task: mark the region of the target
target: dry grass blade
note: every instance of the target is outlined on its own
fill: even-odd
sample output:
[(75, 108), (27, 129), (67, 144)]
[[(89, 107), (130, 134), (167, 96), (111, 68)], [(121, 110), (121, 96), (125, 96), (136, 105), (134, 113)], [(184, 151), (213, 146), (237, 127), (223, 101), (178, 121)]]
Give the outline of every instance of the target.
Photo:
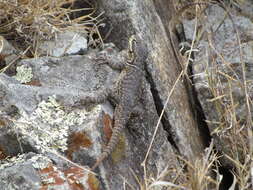
[(219, 185), (219, 183), (212, 179), (211, 174), (212, 176), (212, 169), (214, 162), (217, 162), (218, 158), (218, 157), (213, 151), (213, 143), (212, 141), (209, 147), (206, 151), (206, 153), (203, 158), (197, 159), (196, 160), (193, 164), (191, 164), (183, 159), (186, 163), (188, 167), (187, 177), (188, 179), (188, 188), (192, 189), (193, 190), (206, 190), (210, 189), (211, 186), (215, 186), (217, 188)]
[(164, 107), (161, 113), (156, 126), (155, 129), (155, 130), (152, 137), (148, 150), (145, 156), (145, 158), (141, 165), (144, 167), (145, 186), (147, 187), (147, 183), (148, 184), (146, 180), (147, 179), (146, 168), (146, 162), (148, 158), (150, 152), (155, 139), (155, 137), (159, 128), (160, 123), (166, 108), (171, 96), (174, 91), (174, 90), (184, 73), (184, 70), (182, 70), (178, 77), (169, 93), (165, 103), (164, 106)]
[(167, 181), (155, 181), (155, 182), (151, 184), (148, 188), (149, 189), (151, 189), (155, 187), (173, 187), (179, 189), (186, 190), (188, 189), (182, 186), (178, 185), (177, 185)]
[(15, 42), (24, 43), (19, 45), (23, 46), (24, 44), (27, 46), (31, 46), (34, 51), (39, 41), (44, 40), (49, 40), (55, 37), (58, 32), (62, 32), (67, 30), (76, 31), (80, 33), (89, 33), (99, 21), (99, 18), (94, 15), (96, 7), (87, 0), (82, 3), (89, 7), (78, 8), (74, 7), (77, 0), (36, 0), (38, 1), (30, 0), (2, 0), (0, 4), (0, 33), (4, 36), (11, 39), (15, 39)]
[(7, 63), (7, 66), (6, 66), (0, 70), (0, 73), (2, 73), (6, 71), (9, 67), (22, 57), (23, 57), (30, 48), (31, 47), (29, 47), (25, 49), (21, 54), (16, 57), (9, 63)]

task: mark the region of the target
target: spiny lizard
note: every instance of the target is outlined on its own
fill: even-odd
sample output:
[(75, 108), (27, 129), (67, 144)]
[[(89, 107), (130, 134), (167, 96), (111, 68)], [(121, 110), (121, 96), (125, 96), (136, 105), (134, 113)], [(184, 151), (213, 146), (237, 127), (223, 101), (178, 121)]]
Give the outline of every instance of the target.
[(103, 92), (98, 93), (99, 95), (95, 97), (88, 97), (82, 100), (81, 104), (90, 103), (96, 103), (103, 102), (108, 96), (113, 98), (116, 102), (116, 107), (114, 113), (114, 126), (112, 130), (112, 135), (106, 147), (98, 158), (92, 169), (93, 170), (105, 159), (111, 154), (119, 140), (119, 137), (127, 123), (133, 113), (139, 113), (137, 106), (141, 97), (142, 90), (143, 84), (144, 72), (143, 67), (147, 52), (145, 48), (138, 43), (135, 36), (131, 36), (129, 40), (129, 46), (127, 52), (122, 50), (122, 54), (115, 59), (115, 57), (111, 57), (106, 51), (100, 54), (96, 60), (102, 63), (106, 63), (113, 68), (122, 69), (120, 74), (120, 78), (117, 83), (116, 88), (108, 89), (103, 90)]

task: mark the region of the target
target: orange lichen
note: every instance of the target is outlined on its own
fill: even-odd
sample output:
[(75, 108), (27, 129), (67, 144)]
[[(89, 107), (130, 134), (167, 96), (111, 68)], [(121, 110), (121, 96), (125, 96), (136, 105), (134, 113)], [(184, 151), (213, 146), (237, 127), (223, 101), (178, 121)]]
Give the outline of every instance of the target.
[(103, 117), (103, 131), (105, 136), (106, 142), (110, 142), (109, 141), (112, 135), (112, 120), (109, 114), (104, 114)]
[(86, 148), (91, 146), (92, 144), (91, 140), (88, 137), (84, 132), (74, 132), (76, 133), (72, 133), (69, 137), (69, 140), (67, 153), (67, 157), (70, 159), (72, 159), (72, 153), (78, 150), (82, 147), (85, 147)]
[[(41, 170), (39, 172), (41, 175), (43, 180), (45, 181), (52, 178), (53, 180), (54, 181), (49, 184), (42, 184), (40, 190), (45, 190), (55, 188), (53, 189), (57, 189), (57, 186), (62, 185), (66, 186), (69, 190), (85, 190), (85, 188), (83, 184), (84, 183), (88, 184), (90, 190), (99, 190), (99, 180), (93, 175), (85, 173), (85, 172), (82, 168), (74, 166), (69, 168), (65, 170), (61, 170), (55, 166), (54, 166), (50, 164), (48, 167)], [(88, 175), (88, 180), (87, 177), (87, 176), (84, 175)], [(82, 181), (85, 180), (87, 181)]]
[(0, 70), (4, 68), (5, 67), (6, 67), (5, 57), (7, 57), (5, 55), (1, 54), (0, 55)]
[(67, 181), (71, 189), (72, 190), (84, 190), (84, 189), (83, 185), (78, 181), (83, 177), (84, 177), (84, 170), (78, 167), (72, 167), (64, 171), (64, 173), (67, 179)]
[(32, 81), (25, 83), (25, 85), (38, 86), (42, 86), (39, 80), (32, 80)]
[(88, 177), (88, 183), (90, 190), (99, 190), (100, 189), (100, 185), (99, 181), (96, 177), (95, 175), (90, 173)]
[(52, 165), (49, 165), (49, 166), (39, 171), (40, 175), (41, 173), (43, 177), (43, 180), (47, 180), (54, 179), (48, 184), (46, 183), (41, 186), (40, 190), (47, 190), (49, 186), (56, 186), (63, 185), (65, 181), (61, 176), (61, 171), (57, 169), (57, 168)]
[(49, 173), (53, 171), (54, 171), (53, 166), (50, 164), (49, 166), (40, 170), (39, 173), (44, 174)]
[(6, 57), (10, 55), (11, 54), (4, 54), (0, 53), (0, 62), (4, 62)]
[(71, 167), (66, 170), (64, 170), (64, 172), (65, 176), (69, 176), (69, 174), (74, 174), (75, 177), (78, 178), (84, 177), (84, 170), (81, 168), (74, 166), (72, 167)]

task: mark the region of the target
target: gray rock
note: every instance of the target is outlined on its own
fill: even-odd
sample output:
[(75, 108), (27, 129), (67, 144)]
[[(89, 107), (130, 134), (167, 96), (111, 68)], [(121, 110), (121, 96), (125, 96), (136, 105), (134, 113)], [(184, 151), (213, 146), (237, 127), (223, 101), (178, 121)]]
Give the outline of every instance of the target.
[(13, 189), (18, 190), (22, 189), (27, 190), (38, 190), (40, 189), (41, 181), (40, 177), (36, 169), (38, 169), (38, 166), (43, 167), (47, 166), (49, 160), (41, 156), (33, 154), (34, 153), (30, 153), (26, 155), (21, 155), (18, 157), (14, 157), (10, 159), (7, 161), (0, 161), (0, 184), (1, 190), (8, 190)]
[(4, 74), (0, 74), (1, 81), (0, 90), (3, 95), (3, 103), (6, 104), (10, 103), (17, 106), (21, 110), (30, 113), (36, 109), (37, 104), (43, 100), (47, 100), (48, 96), (54, 95), (64, 103), (73, 105), (78, 100), (86, 94), (89, 89), (98, 89), (104, 86), (107, 86), (117, 79), (114, 76), (116, 72), (108, 67), (99, 68), (91, 59), (92, 53), (85, 56), (72, 56), (60, 58), (45, 57), (34, 59), (22, 60), (18, 65), (25, 65), (32, 68), (33, 77), (31, 85), (25, 85), (10, 77)]
[[(104, 88), (113, 86), (120, 72), (112, 70), (108, 65), (98, 65), (93, 60), (97, 52), (91, 52), (83, 56), (69, 56), (61, 58), (44, 57), (36, 59), (31, 59), (23, 60), (17, 65), (25, 65), (31, 68), (33, 77), (30, 83), (22, 84), (14, 78), (8, 76), (4, 74), (0, 74), (0, 93), (2, 101), (1, 112), (1, 118), (6, 121), (0, 127), (0, 146), (5, 148), (5, 154), (10, 155), (16, 155), (19, 153), (33, 151), (44, 155), (53, 154), (59, 154), (65, 152), (67, 156), (75, 162), (85, 166), (92, 166), (99, 155), (106, 140), (104, 140), (108, 135), (107, 122), (113, 119), (113, 108), (108, 101), (100, 105), (75, 106), (75, 103), (86, 97), (98, 92)], [(145, 91), (142, 102), (143, 106), (141, 116), (133, 117), (124, 131), (121, 138), (119, 145), (111, 156), (101, 164), (98, 171), (101, 177), (101, 185), (102, 189), (122, 189), (124, 181), (121, 176), (135, 187), (139, 188), (131, 169), (141, 179), (143, 176), (143, 169), (141, 165), (146, 153), (152, 137), (158, 118), (149, 85), (146, 81), (145, 87)], [(160, 123), (160, 125), (146, 164), (146, 170), (153, 174), (155, 170), (160, 172), (167, 167), (173, 169), (179, 169), (179, 164), (175, 155), (173, 148), (167, 140), (167, 136)], [(16, 106), (16, 113), (11, 115), (9, 110), (11, 106)], [(167, 179), (173, 179), (177, 174), (172, 172), (167, 176)], [(111, 44), (108, 45), (113, 47), (114, 56), (118, 56), (118, 50)], [(53, 161), (57, 164), (62, 165), (62, 162), (57, 159)], [(15, 138), (8, 138), (12, 135)], [(60, 189), (65, 187), (56, 187)]]
[[(55, 154), (48, 154), (47, 157), (39, 154), (29, 153), (27, 154), (23, 154), (4, 161), (0, 161), (0, 180), (1, 190), (13, 190), (11, 189), (20, 190), (29, 190), (50, 189), (65, 190), (73, 188), (82, 187), (86, 189), (98, 189), (99, 186), (95, 184), (97, 180), (95, 176), (91, 177), (91, 174), (79, 166), (71, 165), (66, 160), (62, 161), (60, 157)], [(51, 158), (54, 162), (54, 163), (50, 160)]]
[[(198, 49), (200, 51), (194, 53), (195, 59), (192, 65), (195, 85), (199, 100), (204, 111), (211, 134), (213, 135), (216, 148), (226, 154), (233, 158), (233, 148), (236, 142), (237, 150), (244, 149), (242, 139), (243, 138), (233, 139), (239, 135), (242, 126), (246, 125), (248, 110), (246, 103), (242, 70), (242, 62), (245, 62), (245, 75), (247, 82), (247, 89), (249, 98), (253, 97), (253, 82), (253, 68), (252, 37), (248, 37), (249, 31), (253, 30), (253, 24), (248, 18), (238, 15), (235, 16), (235, 12), (231, 11), (232, 17), (236, 27), (237, 27), (241, 41), (242, 51), (240, 52), (236, 34), (231, 21), (228, 17), (224, 17), (227, 13), (221, 8), (216, 5), (212, 5), (206, 9), (208, 22), (199, 21), (203, 30), (204, 36), (210, 36), (209, 40), (205, 37), (201, 38), (194, 48)], [(191, 39), (193, 35), (194, 25), (195, 21), (184, 20), (184, 26), (187, 38)], [(215, 33), (210, 32), (215, 30)], [(232, 165), (229, 160), (226, 160)], [(252, 111), (252, 104), (250, 107)], [(242, 57), (239, 56), (242, 53)]]
[[(141, 43), (146, 45), (149, 53), (146, 65), (147, 65), (146, 69), (153, 96), (156, 104), (156, 108), (160, 114), (162, 110), (169, 93), (173, 88), (174, 84), (180, 73), (181, 68), (180, 64), (176, 62), (171, 45), (169, 35), (169, 18), (171, 18), (172, 5), (173, 1), (158, 1), (126, 0), (117, 1), (117, 0), (105, 1), (102, 0), (98, 1), (101, 8), (109, 19), (109, 23), (114, 26), (109, 39), (117, 45), (125, 48), (128, 40), (122, 41), (122, 39), (128, 39), (129, 35), (136, 34), (142, 39)], [(164, 127), (170, 134), (172, 142), (182, 155), (192, 161), (196, 159), (196, 156), (200, 156), (204, 148), (197, 122), (192, 111), (188, 96), (187, 88), (182, 80), (180, 81), (176, 86), (165, 110), (162, 122)]]
[(253, 21), (253, 7), (252, 0), (243, 0), (245, 1), (237, 2), (232, 2), (234, 8), (235, 7), (238, 11), (238, 13), (248, 18), (252, 21)]
[(39, 190), (39, 185), (40, 179), (35, 170), (32, 166), (28, 164), (25, 164), (20, 166), (18, 165), (11, 167), (2, 171), (0, 171), (0, 185), (2, 190), (7, 190), (14, 189), (18, 190), (22, 189), (27, 190)]
[(39, 49), (39, 53), (45, 55), (57, 57), (60, 57), (66, 55), (70, 55), (84, 53), (87, 49), (87, 40), (85, 36), (84, 38), (84, 35), (80, 33), (69, 31), (65, 31), (64, 33), (62, 32), (58, 33), (58, 34), (53, 41), (45, 41), (40, 44), (38, 48)]

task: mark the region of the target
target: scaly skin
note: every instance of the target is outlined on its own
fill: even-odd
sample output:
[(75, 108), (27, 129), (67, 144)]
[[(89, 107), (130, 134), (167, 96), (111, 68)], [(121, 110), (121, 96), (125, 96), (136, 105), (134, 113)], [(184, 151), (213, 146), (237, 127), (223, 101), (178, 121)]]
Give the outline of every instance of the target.
[(115, 95), (118, 102), (117, 103), (114, 113), (114, 125), (112, 135), (107, 146), (102, 153), (98, 158), (95, 164), (93, 165), (92, 170), (93, 170), (105, 159), (111, 154), (119, 140), (119, 137), (127, 123), (135, 107), (138, 103), (140, 99), (142, 84), (143, 76), (144, 78), (142, 67), (143, 63), (141, 63), (143, 59), (139, 57), (138, 52), (135, 48), (136, 39), (132, 36), (129, 41), (128, 55), (128, 59), (120, 75), (120, 79), (117, 84), (116, 93)]

